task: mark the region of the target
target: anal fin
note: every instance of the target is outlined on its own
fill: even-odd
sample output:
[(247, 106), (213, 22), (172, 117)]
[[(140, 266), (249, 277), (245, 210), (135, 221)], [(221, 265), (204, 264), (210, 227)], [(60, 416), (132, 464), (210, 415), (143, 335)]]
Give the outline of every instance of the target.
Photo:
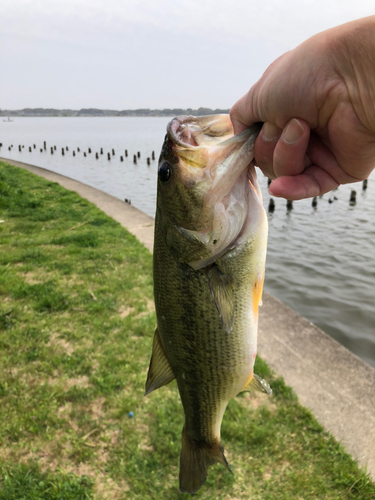
[(153, 391), (168, 384), (176, 378), (167, 359), (159, 337), (158, 329), (156, 328), (154, 336), (152, 352), (145, 389), (145, 395), (149, 394)]
[(253, 372), (248, 382), (241, 392), (247, 391), (249, 392), (253, 390), (257, 390), (256, 391), (265, 393), (269, 395), (272, 395), (272, 390), (269, 384), (263, 379), (254, 373)]

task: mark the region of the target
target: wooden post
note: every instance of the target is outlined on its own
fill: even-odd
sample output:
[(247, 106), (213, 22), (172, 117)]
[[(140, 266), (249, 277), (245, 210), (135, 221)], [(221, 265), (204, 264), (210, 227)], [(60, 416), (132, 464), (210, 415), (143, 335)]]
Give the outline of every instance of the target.
[(129, 150), (125, 149), (125, 157), (128, 157), (128, 151)]
[(122, 156), (120, 156), (120, 161), (123, 162), (124, 161), (124, 157)]
[(83, 153), (84, 157), (88, 156), (87, 155), (86, 152)]
[(80, 148), (78, 146), (77, 148), (77, 152), (80, 152)]
[(363, 182), (362, 186), (362, 190), (366, 190), (368, 185), (368, 179), (365, 179)]
[(65, 152), (63, 147), (62, 150), (62, 155), (65, 155)]
[(66, 151), (70, 150), (69, 149), (67, 145), (66, 147)]
[(113, 148), (112, 150), (112, 156), (116, 155), (115, 154), (115, 150)]
[(317, 206), (317, 197), (314, 197), (312, 201), (312, 207), (316, 208)]
[(37, 145), (33, 144), (33, 148), (36, 149), (36, 146)]
[(96, 159), (99, 159), (99, 155), (96, 151), (95, 155)]
[(147, 157), (147, 165), (150, 165), (150, 159), (151, 158)]
[(155, 160), (155, 153), (156, 152), (152, 151), (152, 157), (151, 155), (152, 160)]
[(44, 141), (44, 145), (43, 146), (44, 150), (46, 150), (46, 141)]
[(275, 203), (273, 199), (274, 198), (270, 198), (268, 209), (269, 214), (270, 213), (273, 213), (275, 209)]
[(136, 164), (137, 164), (137, 157), (135, 154), (133, 158), (133, 163)]
[(32, 152), (32, 148), (30, 146), (29, 148), (29, 152)]
[(137, 152), (137, 157), (140, 158), (141, 154), (140, 156), (140, 152)]
[(107, 154), (107, 159), (110, 160), (111, 158), (109, 151)]
[(75, 151), (73, 149), (73, 156), (75, 156)]
[(355, 204), (356, 202), (356, 191), (354, 190), (352, 190), (350, 196), (350, 204)]
[(88, 148), (88, 153), (91, 153), (91, 148)]
[(287, 200), (287, 201), (286, 205), (288, 210), (294, 209), (293, 208), (293, 201), (291, 200)]
[(103, 152), (103, 148), (100, 148), (100, 153), (102, 156)]
[(54, 152), (54, 150), (52, 146), (51, 148), (51, 154), (55, 153)]

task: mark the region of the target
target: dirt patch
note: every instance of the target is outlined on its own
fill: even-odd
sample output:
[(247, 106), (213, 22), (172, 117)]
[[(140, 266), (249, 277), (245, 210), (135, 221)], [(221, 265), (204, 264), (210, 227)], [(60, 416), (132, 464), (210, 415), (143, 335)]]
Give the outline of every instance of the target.
[(147, 308), (149, 311), (154, 312), (155, 310), (155, 304), (153, 300), (147, 299)]
[(81, 285), (85, 284), (85, 281), (81, 279), (81, 277), (77, 274), (73, 274), (69, 276), (65, 276), (61, 279), (68, 285)]
[(55, 376), (56, 369), (54, 373), (55, 377), (50, 377), (46, 380), (48, 384), (54, 386), (61, 384), (64, 391), (68, 391), (71, 387), (76, 386), (84, 388), (90, 387), (90, 384), (88, 376), (84, 375), (78, 377), (72, 378), (66, 378), (66, 379), (58, 377), (58, 372)]
[(56, 333), (52, 333), (49, 340), (46, 344), (46, 346), (48, 346), (57, 347), (60, 352), (64, 352), (70, 356), (72, 355), (75, 349), (74, 348), (69, 342), (64, 339), (63, 339)]
[(114, 429), (106, 429), (104, 433), (104, 435), (107, 440), (109, 440), (111, 446), (113, 447), (113, 446), (117, 445), (120, 431), (120, 429), (116, 428)]
[(139, 319), (143, 317), (147, 316), (151, 313), (148, 311), (143, 311), (141, 312), (133, 318), (135, 319)]
[(149, 315), (155, 312), (155, 305), (153, 300), (147, 299), (146, 304), (146, 310), (145, 310), (141, 312), (136, 316), (135, 315), (135, 319), (138, 319)]
[(95, 499), (99, 500), (116, 500), (122, 497), (124, 493), (130, 490), (130, 486), (126, 482), (125, 480), (121, 480), (120, 482), (116, 482), (111, 478), (100, 473), (97, 478), (95, 486)]
[(99, 419), (104, 417), (105, 415), (105, 411), (103, 410), (103, 406), (106, 400), (104, 397), (100, 397), (100, 398), (95, 399), (90, 408), (93, 420), (99, 420)]
[(269, 481), (275, 474), (280, 475), (282, 475), (286, 469), (290, 466), (290, 462), (286, 461), (285, 461), (281, 463), (276, 463), (271, 467), (273, 468), (267, 467), (266, 466), (263, 474), (263, 478), (265, 481)]
[[(129, 485), (123, 480), (116, 482), (99, 468), (95, 468), (91, 465), (83, 462), (76, 464), (67, 459), (65, 451), (58, 451), (54, 442), (45, 444), (42, 449), (32, 452), (27, 452), (22, 456), (21, 461), (26, 464), (29, 460), (37, 461), (43, 473), (49, 471), (53, 473), (57, 470), (65, 474), (73, 474), (81, 477), (86, 476), (94, 480), (95, 499), (100, 500), (104, 499), (109, 500), (116, 500), (122, 497), (124, 493), (130, 490)], [(98, 462), (103, 466), (106, 462), (106, 452), (103, 450), (99, 450), (103, 452), (98, 456)], [(2, 447), (0, 457), (9, 457), (6, 449)]]
[(69, 415), (71, 415), (70, 414), (72, 410), (72, 404), (73, 403), (70, 402), (66, 403), (62, 406), (58, 408), (58, 414), (63, 418)]
[(24, 274), (23, 273), (23, 277), (26, 282), (30, 285), (38, 284), (46, 280), (42, 279), (41, 278), (40, 274), (38, 274), (34, 272), (28, 272)]
[(130, 307), (122, 306), (120, 309), (120, 316), (122, 319), (128, 316), (134, 312), (135, 310), (135, 308), (134, 307)]
[(57, 443), (61, 442), (63, 431), (57, 431), (55, 435), (53, 441), (49, 441), (46, 443), (29, 443), (34, 451), (30, 451), (30, 447), (22, 457), (18, 457), (19, 461), (26, 463), (31, 460), (37, 462), (42, 472), (50, 470), (54, 473), (61, 463), (61, 461), (66, 455), (65, 451), (60, 449)]
[(236, 398), (236, 401), (242, 406), (246, 408), (255, 410), (263, 406), (264, 406), (272, 412), (276, 410), (276, 405), (273, 400), (272, 397), (264, 393), (256, 392), (246, 392), (240, 397)]
[(72, 464), (67, 465), (62, 468), (65, 473), (72, 473), (79, 476), (86, 476), (94, 479), (95, 483), (94, 490), (95, 490), (95, 494), (94, 498), (98, 500), (116, 500), (122, 497), (123, 493), (128, 491), (131, 489), (124, 479), (117, 483), (110, 477), (97, 469), (88, 464), (82, 463), (73, 466)]
[(14, 449), (10, 447), (2, 446), (0, 448), (0, 460), (5, 462), (9, 460), (13, 457), (14, 453)]

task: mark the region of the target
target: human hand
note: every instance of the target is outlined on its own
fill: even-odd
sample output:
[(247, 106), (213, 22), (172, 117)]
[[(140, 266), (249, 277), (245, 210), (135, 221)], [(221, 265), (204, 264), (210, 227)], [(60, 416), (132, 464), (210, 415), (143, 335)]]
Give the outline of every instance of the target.
[(239, 133), (256, 122), (265, 122), (255, 145), (255, 162), (269, 178), (274, 179), (269, 188), (270, 194), (293, 200), (316, 196), (332, 190), (341, 184), (359, 181), (368, 177), (375, 165), (375, 16), (340, 26), (314, 36), (295, 49), (283, 55), (269, 67), (261, 78), (232, 108), (230, 113), (235, 133)]

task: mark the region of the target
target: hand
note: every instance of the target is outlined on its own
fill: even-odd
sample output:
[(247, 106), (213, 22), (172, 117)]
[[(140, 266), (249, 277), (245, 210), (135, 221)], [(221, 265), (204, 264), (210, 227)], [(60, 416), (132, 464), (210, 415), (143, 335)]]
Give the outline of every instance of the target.
[(269, 178), (274, 179), (269, 188), (270, 194), (293, 200), (316, 196), (329, 191), (341, 184), (360, 181), (368, 177), (375, 165), (375, 16), (327, 30), (311, 38), (295, 49), (283, 55), (272, 64), (257, 83), (232, 108), (230, 113), (235, 133), (239, 133), (256, 122), (263, 121), (264, 125), (255, 144), (255, 162)]

